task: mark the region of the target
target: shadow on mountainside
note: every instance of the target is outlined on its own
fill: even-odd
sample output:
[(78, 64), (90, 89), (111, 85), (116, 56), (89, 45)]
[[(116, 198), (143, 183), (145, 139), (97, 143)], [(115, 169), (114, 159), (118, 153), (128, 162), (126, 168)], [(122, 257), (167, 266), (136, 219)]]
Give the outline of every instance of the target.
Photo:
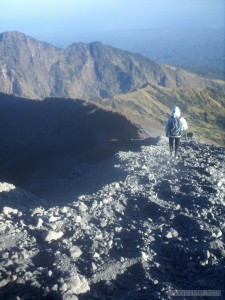
[(45, 292), (43, 287), (35, 287), (28, 283), (26, 284), (19, 284), (11, 283), (6, 286), (2, 288), (1, 287), (0, 296), (1, 300), (18, 299), (31, 300), (29, 299), (42, 300), (63, 300), (63, 296), (56, 292), (52, 291), (48, 293)]
[[(73, 180), (80, 183), (75, 194), (84, 193), (88, 190), (93, 191), (101, 188), (102, 184), (110, 183), (112, 172), (115, 180), (123, 180), (125, 176), (124, 172), (113, 167), (106, 161), (120, 150), (127, 151), (140, 151), (142, 145), (156, 145), (160, 138), (147, 138), (143, 139), (138, 127), (121, 115), (115, 112), (102, 109), (93, 104), (81, 100), (61, 99), (48, 99), (41, 101), (28, 100), (10, 95), (0, 94), (0, 181), (10, 182), (31, 192), (39, 197), (49, 198), (62, 197), (70, 191), (74, 191)], [(35, 196), (30, 194), (27, 198), (24, 191), (17, 188), (16, 192), (11, 190), (7, 193), (4, 188), (1, 195), (2, 203), (14, 204), (9, 200), (13, 197), (17, 199), (15, 205), (22, 205), (35, 206)], [(92, 173), (99, 170), (100, 174), (95, 178)], [(99, 180), (104, 175), (104, 183)], [(71, 187), (69, 182), (68, 178), (71, 178)], [(49, 205), (43, 201), (44, 206)], [(100, 163), (100, 167), (95, 167)], [(22, 197), (18, 196), (22, 192)]]
[(9, 95), (0, 94), (0, 180), (10, 182), (19, 185), (25, 184), (40, 180), (42, 182), (51, 178), (62, 178), (69, 177), (75, 166), (84, 163), (98, 163), (109, 158), (119, 150), (137, 149), (143, 144), (148, 144), (155, 143), (155, 140), (148, 139), (144, 141), (139, 139), (142, 134), (138, 127), (132, 123), (122, 115), (118, 113), (100, 108), (93, 104), (81, 100), (61, 99), (46, 99), (42, 101), (27, 100)]
[(46, 205), (46, 201), (27, 191), (19, 187), (15, 187), (14, 185), (6, 183), (0, 183), (0, 209), (1, 209), (6, 206), (6, 207), (10, 207), (14, 209), (22, 210), (26, 210), (28, 208), (32, 208), (37, 206), (37, 204), (42, 205)]
[[(29, 190), (36, 195), (49, 199), (50, 198), (64, 198), (65, 194), (73, 193), (75, 197), (80, 195), (98, 191), (104, 185), (112, 183), (112, 181), (124, 181), (128, 173), (121, 169), (116, 167), (117, 163), (117, 158), (112, 153), (115, 153), (119, 151), (129, 151), (138, 152), (143, 145), (155, 145), (159, 138), (147, 138), (145, 139), (138, 139), (122, 142), (112, 141), (111, 146), (111, 159), (103, 159), (97, 163), (83, 163), (79, 165), (74, 164), (70, 165), (71, 170), (67, 173), (62, 172), (63, 168), (59, 162), (55, 162), (55, 169), (53, 165), (55, 172), (49, 176), (47, 168), (43, 168), (38, 177), (33, 176), (31, 180), (24, 185), (24, 188)], [(62, 164), (65, 168), (65, 163)]]
[[(49, 167), (45, 164), (40, 171), (35, 174), (30, 178), (28, 178), (21, 184), (21, 188), (13, 185), (12, 184), (2, 183), (0, 194), (0, 207), (8, 206), (19, 209), (26, 208), (33, 208), (37, 206), (37, 204), (47, 208), (56, 205), (66, 204), (68, 201), (68, 197), (72, 199), (84, 194), (97, 192), (99, 190), (104, 186), (113, 182), (125, 181), (128, 173), (122, 169), (117, 167), (117, 158), (115, 156), (98, 163), (83, 163), (79, 165), (73, 164), (70, 160), (65, 163), (65, 159), (59, 159), (48, 161)], [(130, 150), (139, 152), (142, 145), (155, 145), (158, 138), (150, 138), (142, 140), (132, 140), (121, 143), (121, 148), (124, 152)], [(116, 152), (120, 150), (119, 142), (114, 148)], [(69, 167), (69, 172), (64, 170)]]

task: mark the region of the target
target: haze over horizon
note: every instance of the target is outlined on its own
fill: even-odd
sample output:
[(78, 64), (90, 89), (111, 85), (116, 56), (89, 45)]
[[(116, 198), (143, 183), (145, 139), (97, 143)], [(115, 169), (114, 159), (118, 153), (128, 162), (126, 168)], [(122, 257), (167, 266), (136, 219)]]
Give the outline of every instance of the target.
[(79, 0), (46, 0), (34, 1), (22, 0), (1, 0), (0, 5), (1, 16), (0, 33), (8, 31), (16, 31), (21, 32), (38, 40), (49, 43), (59, 48), (66, 48), (74, 43), (90, 43), (98, 41), (116, 48), (140, 54), (152, 60), (182, 68), (207, 77), (225, 80), (224, 48), (225, 10), (225, 2), (221, 0), (161, 0), (157, 1), (151, 0), (109, 0), (105, 2), (101, 0), (94, 1), (88, 0), (83, 1)]
[(109, 0), (106, 2), (102, 0), (93, 1), (91, 0), (66, 0), (62, 1), (44, 0), (33, 0), (32, 3), (27, 0), (1, 0), (0, 5), (1, 17), (0, 32), (11, 31), (19, 31), (31, 36), (41, 38), (48, 41), (48, 37), (59, 35), (59, 36), (72, 34), (77, 37), (80, 41), (92, 41), (98, 39), (98, 33), (118, 30), (153, 29), (159, 28), (172, 29), (224, 29), (224, 16), (225, 4), (223, 0), (170, 0), (166, 1), (162, 0), (157, 1), (149, 0), (130, 1)]

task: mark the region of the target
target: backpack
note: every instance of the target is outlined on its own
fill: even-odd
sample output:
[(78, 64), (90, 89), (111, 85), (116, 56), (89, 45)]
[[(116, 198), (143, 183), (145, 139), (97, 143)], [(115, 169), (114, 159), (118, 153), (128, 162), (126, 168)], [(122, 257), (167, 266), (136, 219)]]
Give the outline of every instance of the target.
[(178, 117), (174, 117), (172, 116), (169, 124), (168, 133), (169, 131), (169, 136), (180, 136), (181, 134), (182, 128), (182, 124), (179, 116), (179, 119)]

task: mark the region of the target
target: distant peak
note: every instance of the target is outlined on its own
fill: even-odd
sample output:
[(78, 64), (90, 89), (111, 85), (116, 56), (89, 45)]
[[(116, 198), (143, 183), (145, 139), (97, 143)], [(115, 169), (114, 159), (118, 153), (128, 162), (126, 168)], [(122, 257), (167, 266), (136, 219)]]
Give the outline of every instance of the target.
[(17, 31), (9, 31), (5, 32), (2, 32), (4, 33), (0, 34), (0, 42), (10, 43), (18, 45), (21, 43), (27, 43), (32, 41), (33, 43), (40, 44), (40, 43), (44, 45), (48, 45), (55, 48), (55, 47), (50, 44), (46, 43), (47, 42), (42, 42), (36, 39), (21, 32)]
[(14, 37), (23, 36), (23, 37), (27, 36), (23, 33), (18, 31), (7, 31), (5, 32), (4, 32), (0, 35), (3, 36), (5, 38)]
[(98, 46), (102, 47), (104, 44), (102, 42), (98, 41), (95, 41), (90, 43), (80, 42), (74, 43), (69, 46), (68, 47), (68, 48), (75, 47), (90, 47), (88, 46), (94, 47), (98, 47)]
[(25, 34), (18, 31), (9, 31), (2, 33), (0, 36), (0, 42), (5, 41), (11, 41), (26, 40), (28, 38)]
[(95, 41), (90, 43), (92, 45), (103, 45), (103, 43), (99, 41)]

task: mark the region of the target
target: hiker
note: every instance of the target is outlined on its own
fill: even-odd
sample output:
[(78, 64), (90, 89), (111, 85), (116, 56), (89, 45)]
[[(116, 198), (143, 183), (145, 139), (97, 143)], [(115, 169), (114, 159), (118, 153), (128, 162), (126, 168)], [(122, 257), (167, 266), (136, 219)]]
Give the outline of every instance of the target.
[(170, 153), (171, 157), (173, 155), (174, 143), (175, 141), (175, 158), (177, 158), (180, 141), (180, 139), (182, 135), (183, 130), (185, 130), (188, 128), (186, 120), (182, 117), (181, 118), (181, 113), (179, 107), (175, 106), (172, 111), (172, 114), (168, 119), (166, 126), (166, 136), (169, 137), (169, 143)]

